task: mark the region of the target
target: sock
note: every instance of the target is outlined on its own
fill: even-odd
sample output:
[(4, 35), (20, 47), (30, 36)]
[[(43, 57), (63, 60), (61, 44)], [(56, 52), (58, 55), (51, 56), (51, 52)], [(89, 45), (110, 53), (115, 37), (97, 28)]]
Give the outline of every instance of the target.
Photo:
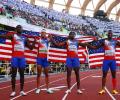
[(116, 89), (116, 78), (112, 78), (112, 81), (113, 89)]

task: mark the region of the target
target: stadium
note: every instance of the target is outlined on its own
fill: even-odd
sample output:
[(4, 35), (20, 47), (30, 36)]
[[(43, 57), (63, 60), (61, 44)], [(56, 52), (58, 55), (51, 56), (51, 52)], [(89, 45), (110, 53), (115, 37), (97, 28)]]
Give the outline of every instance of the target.
[(119, 72), (120, 66), (120, 0), (0, 0), (0, 100), (27, 100), (25, 99), (34, 100), (32, 99), (41, 100), (98, 100), (119, 100), (120, 98), (120, 70)]

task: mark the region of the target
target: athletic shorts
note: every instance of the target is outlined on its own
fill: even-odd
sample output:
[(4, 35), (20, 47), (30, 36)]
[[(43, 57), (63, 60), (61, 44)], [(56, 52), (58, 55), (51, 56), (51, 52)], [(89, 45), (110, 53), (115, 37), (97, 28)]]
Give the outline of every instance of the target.
[(47, 58), (37, 58), (37, 65), (39, 65), (44, 68), (49, 66), (49, 64)]
[(80, 67), (80, 63), (79, 58), (67, 58), (66, 61), (66, 66), (69, 67), (75, 68), (76, 67)]
[(11, 60), (11, 67), (16, 68), (25, 68), (26, 66), (26, 62), (25, 58), (13, 57)]
[(114, 60), (105, 60), (104, 59), (103, 64), (102, 70), (104, 71), (108, 71), (110, 67), (111, 72), (112, 71), (115, 71), (116, 69), (116, 61)]

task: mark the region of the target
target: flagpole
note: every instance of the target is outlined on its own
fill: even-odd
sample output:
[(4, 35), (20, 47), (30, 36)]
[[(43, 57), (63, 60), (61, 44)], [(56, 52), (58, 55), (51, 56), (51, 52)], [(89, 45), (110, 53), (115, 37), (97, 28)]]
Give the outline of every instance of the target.
[(87, 54), (88, 62), (88, 66), (90, 70), (89, 58), (89, 55), (88, 48), (86, 45), (86, 49), (88, 56)]
[(49, 51), (50, 43), (48, 43), (48, 47), (47, 54), (47, 62), (49, 59)]

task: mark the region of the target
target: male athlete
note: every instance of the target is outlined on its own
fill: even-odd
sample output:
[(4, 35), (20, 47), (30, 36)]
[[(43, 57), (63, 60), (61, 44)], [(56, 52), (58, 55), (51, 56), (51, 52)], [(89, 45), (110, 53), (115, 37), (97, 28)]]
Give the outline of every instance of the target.
[(35, 40), (32, 44), (32, 45), (30, 44), (28, 39), (27, 39), (23, 36), (22, 35), (22, 27), (21, 25), (17, 25), (15, 29), (16, 33), (15, 31), (15, 34), (5, 35), (0, 35), (0, 38), (10, 39), (12, 42), (12, 49), (13, 47), (12, 52), (11, 67), (12, 71), (10, 72), (12, 72), (11, 79), (12, 88), (12, 92), (10, 96), (12, 97), (16, 95), (15, 89), (16, 77), (17, 69), (19, 69), (20, 77), (20, 95), (24, 96), (27, 94), (23, 91), (24, 85), (24, 70), (26, 66), (26, 62), (24, 54), (25, 50), (25, 46), (26, 46), (30, 49), (32, 50), (35, 44)]
[(103, 65), (102, 70), (103, 74), (102, 79), (102, 88), (99, 92), (99, 94), (104, 94), (105, 92), (106, 77), (109, 69), (110, 68), (112, 76), (112, 82), (113, 88), (112, 93), (114, 94), (118, 94), (117, 90), (116, 89), (116, 67), (115, 52), (115, 48), (117, 45), (120, 46), (120, 42), (116, 41), (117, 40), (112, 39), (112, 36), (113, 34), (111, 30), (109, 30), (107, 35), (108, 37), (99, 45), (95, 47), (92, 48), (96, 49), (99, 48), (103, 46), (105, 50), (104, 57)]
[(37, 63), (37, 85), (36, 94), (39, 94), (40, 92), (40, 87), (39, 89), (40, 83), (40, 78), (42, 70), (43, 68), (44, 70), (45, 77), (46, 87), (47, 88), (46, 92), (50, 94), (54, 92), (50, 89), (49, 90), (48, 84), (49, 86), (49, 74), (48, 76), (49, 70), (49, 65), (47, 57), (48, 53), (48, 45), (50, 41), (50, 38), (46, 36), (46, 33), (44, 29), (41, 33), (41, 35), (39, 39), (38, 40), (38, 48)]
[(72, 91), (70, 90), (71, 84), (71, 74), (73, 68), (74, 71), (76, 76), (77, 86), (77, 92), (78, 94), (82, 94), (83, 93), (80, 89), (80, 76), (79, 75), (80, 63), (78, 55), (78, 48), (79, 46), (83, 46), (84, 47), (88, 45), (84, 43), (80, 43), (79, 41), (75, 40), (75, 32), (70, 32), (68, 38), (68, 40), (64, 42), (60, 43), (56, 43), (53, 39), (52, 41), (55, 45), (60, 46), (66, 46), (67, 52), (66, 67), (67, 65), (67, 79), (68, 91), (67, 89), (66, 93), (70, 93)]

